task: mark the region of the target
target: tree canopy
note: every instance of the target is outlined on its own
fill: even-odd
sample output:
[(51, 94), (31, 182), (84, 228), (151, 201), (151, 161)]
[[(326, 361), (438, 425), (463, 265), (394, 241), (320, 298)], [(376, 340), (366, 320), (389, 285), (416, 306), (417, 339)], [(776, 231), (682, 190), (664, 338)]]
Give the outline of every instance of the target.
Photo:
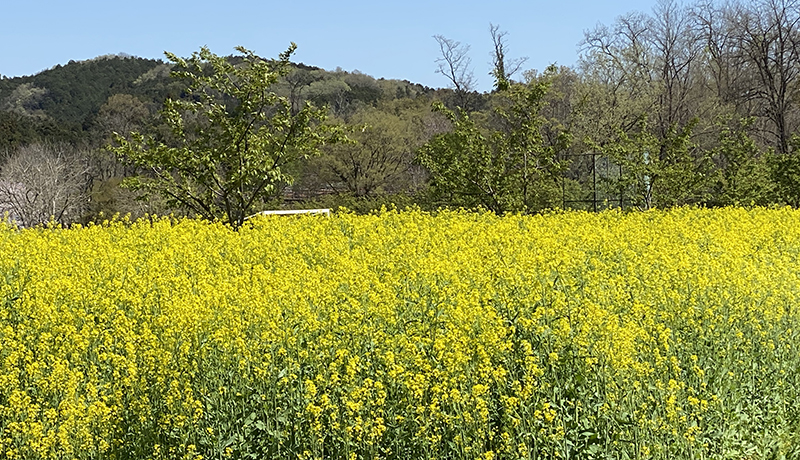
[(337, 140), (337, 130), (325, 124), (326, 112), (307, 103), (298, 110), (293, 110), (289, 99), (274, 93), (273, 86), (291, 70), (289, 60), (296, 47), (293, 43), (277, 60), (267, 60), (242, 47), (237, 48), (239, 60), (232, 60), (216, 55), (204, 47), (186, 60), (168, 52), (167, 57), (176, 66), (172, 76), (189, 82), (185, 96), (178, 99), (167, 99), (160, 113), (159, 131), (154, 134), (131, 133), (128, 137), (119, 133), (114, 151), (125, 160), (142, 168), (148, 173), (128, 180), (128, 185), (138, 190), (157, 193), (164, 197), (169, 205), (184, 207), (205, 218), (222, 220), (237, 228), (264, 201), (275, 195), (280, 185), (293, 182), (285, 167), (296, 160), (317, 154), (320, 146)]

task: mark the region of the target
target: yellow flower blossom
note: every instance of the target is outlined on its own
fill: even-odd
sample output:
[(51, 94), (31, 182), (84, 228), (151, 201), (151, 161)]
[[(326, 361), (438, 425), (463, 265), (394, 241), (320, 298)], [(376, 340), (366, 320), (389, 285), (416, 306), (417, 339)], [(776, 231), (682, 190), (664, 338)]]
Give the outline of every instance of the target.
[(743, 447), (727, 456), (745, 458), (753, 435), (774, 436), (757, 446), (784, 446), (791, 437), (799, 369), (800, 283), (800, 210), (728, 208), (592, 214), (578, 212), (499, 217), (488, 213), (389, 211), (361, 217), (341, 212), (331, 217), (255, 218), (237, 232), (219, 223), (157, 218), (135, 222), (117, 221), (68, 229), (0, 227), (0, 451), (4, 459), (113, 458), (187, 459), (303, 456), (307, 458), (397, 458), (422, 452), (429, 458), (606, 458), (709, 458), (719, 454), (724, 439), (737, 439)]

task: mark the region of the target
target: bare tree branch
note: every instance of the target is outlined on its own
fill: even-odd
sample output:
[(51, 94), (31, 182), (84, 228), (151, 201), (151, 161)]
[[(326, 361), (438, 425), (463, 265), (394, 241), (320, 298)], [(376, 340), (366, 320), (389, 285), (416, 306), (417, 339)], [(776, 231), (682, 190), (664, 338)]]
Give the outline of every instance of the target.
[(9, 157), (0, 170), (0, 208), (9, 214), (10, 218), (26, 228), (53, 220), (63, 225), (79, 220), (88, 205), (87, 186), (88, 167), (71, 153), (60, 147), (33, 145), (20, 149)]
[(470, 46), (448, 38), (441, 35), (434, 35), (433, 37), (440, 46), (441, 57), (436, 60), (438, 67), (436, 72), (441, 74), (449, 80), (459, 99), (459, 106), (464, 109), (469, 109), (469, 96), (475, 89), (476, 85), (476, 81), (471, 65), (471, 59), (468, 55)]
[(505, 31), (500, 31), (499, 25), (490, 24), (489, 28), (493, 44), (492, 61), (493, 69), (490, 73), (495, 79), (495, 90), (503, 90), (507, 89), (513, 75), (517, 72), (521, 70), (523, 64), (527, 61), (528, 57), (517, 58), (509, 61), (506, 56), (507, 52), (506, 36), (509, 34)]

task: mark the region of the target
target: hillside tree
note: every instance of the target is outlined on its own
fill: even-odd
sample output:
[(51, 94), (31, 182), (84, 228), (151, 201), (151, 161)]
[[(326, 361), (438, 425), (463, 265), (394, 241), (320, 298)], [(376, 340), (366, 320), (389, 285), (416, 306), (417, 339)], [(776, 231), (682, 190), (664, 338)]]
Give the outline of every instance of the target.
[(309, 161), (306, 175), (308, 179), (330, 189), (359, 197), (371, 197), (387, 193), (400, 193), (414, 189), (414, 152), (425, 142), (422, 125), (430, 115), (430, 108), (412, 100), (404, 104), (385, 104), (380, 107), (364, 107), (349, 118), (348, 135), (353, 142), (341, 143), (324, 148), (321, 156)]
[(486, 118), (474, 117), (463, 111), (456, 113), (437, 103), (433, 108), (447, 117), (452, 125), (452, 130), (435, 136), (418, 151), (418, 161), (430, 172), (432, 192), (435, 200), (469, 208), (481, 207), (497, 213), (534, 211), (560, 206), (560, 176), (565, 166), (560, 155), (568, 146), (571, 140), (567, 132), (563, 131), (551, 141), (542, 134), (547, 121), (541, 114), (550, 82), (543, 79), (522, 83), (512, 83), (507, 90), (498, 92), (496, 105)]
[(218, 56), (205, 47), (186, 60), (171, 53), (165, 55), (176, 66), (172, 76), (189, 82), (185, 97), (166, 100), (162, 109), (159, 129), (153, 134), (132, 133), (128, 136), (118, 135), (113, 149), (118, 155), (150, 173), (127, 180), (127, 185), (144, 193), (159, 193), (170, 206), (182, 208), (208, 219), (225, 221), (236, 228), (265, 201), (274, 196), (283, 185), (294, 181), (286, 167), (299, 159), (318, 154), (320, 146), (339, 139), (339, 130), (325, 123), (326, 111), (305, 103), (302, 108), (293, 110), (290, 98), (279, 96), (274, 90), (274, 85), (291, 71), (290, 58), (297, 46), (293, 44), (275, 60), (264, 60), (242, 46), (235, 49), (241, 54), (234, 59)]

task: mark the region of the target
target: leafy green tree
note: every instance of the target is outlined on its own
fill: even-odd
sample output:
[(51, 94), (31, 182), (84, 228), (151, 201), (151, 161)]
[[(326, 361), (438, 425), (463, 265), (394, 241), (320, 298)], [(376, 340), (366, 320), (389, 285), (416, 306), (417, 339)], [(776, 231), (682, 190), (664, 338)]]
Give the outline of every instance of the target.
[(106, 102), (101, 106), (95, 119), (95, 127), (99, 137), (107, 137), (114, 133), (128, 133), (140, 130), (151, 115), (148, 105), (139, 98), (125, 93), (111, 95)]
[(792, 138), (790, 143), (791, 153), (783, 155), (775, 155), (770, 158), (771, 162), (771, 176), (774, 183), (776, 194), (775, 202), (789, 205), (795, 207), (800, 207), (800, 135), (795, 134)]
[(627, 202), (641, 209), (676, 206), (688, 204), (704, 203), (709, 197), (709, 176), (712, 170), (711, 159), (707, 152), (698, 151), (696, 144), (692, 141), (692, 130), (697, 122), (692, 122), (680, 130), (673, 126), (663, 138), (653, 132), (644, 117), (637, 128), (630, 133), (620, 130), (616, 139), (596, 148), (621, 166), (623, 171), (621, 176), (610, 179), (615, 192), (622, 194)]
[(414, 157), (416, 150), (424, 143), (422, 125), (426, 116), (430, 114), (430, 107), (421, 107), (417, 104), (410, 103), (401, 108), (399, 104), (383, 104), (387, 106), (396, 106), (396, 112), (368, 106), (361, 109), (351, 116), (348, 125), (348, 135), (354, 142), (340, 143), (324, 148), (322, 155), (309, 161), (306, 173), (309, 184), (318, 188), (324, 187), (358, 197), (365, 197), (391, 193), (401, 193), (413, 190)]
[(346, 118), (351, 115), (363, 104), (374, 105), (381, 97), (382, 91), (375, 79), (356, 71), (348, 72), (338, 69), (332, 72), (317, 70), (310, 73), (309, 77), (313, 79), (304, 90), (304, 94), (307, 99), (319, 106), (325, 105), (329, 108), (333, 115)]
[(36, 131), (35, 122), (28, 117), (12, 112), (4, 111), (0, 111), (0, 157), (4, 157), (10, 154), (12, 150), (24, 145), (33, 140), (38, 140)]
[(47, 93), (46, 89), (38, 87), (31, 83), (25, 83), (16, 87), (12, 93), (0, 104), (0, 110), (12, 112), (21, 115), (36, 118), (43, 118), (47, 116), (42, 109), (43, 100)]
[(242, 46), (237, 48), (240, 54), (235, 60), (215, 55), (205, 46), (185, 60), (170, 53), (165, 54), (175, 66), (174, 76), (188, 81), (189, 85), (184, 99), (167, 99), (161, 112), (161, 133), (146, 135), (134, 131), (129, 137), (118, 136), (114, 151), (132, 163), (148, 170), (152, 174), (131, 179), (126, 183), (135, 189), (162, 195), (170, 206), (183, 208), (209, 219), (222, 219), (237, 228), (264, 201), (275, 195), (281, 184), (291, 183), (293, 179), (285, 167), (301, 158), (317, 154), (321, 145), (338, 139), (338, 130), (324, 123), (327, 111), (305, 104), (302, 109), (293, 111), (288, 98), (279, 96), (273, 91), (273, 85), (291, 71), (289, 58), (297, 47), (293, 44), (276, 60), (264, 60)]
[[(101, 106), (95, 120), (92, 130), (98, 146), (102, 147), (114, 139), (114, 133), (129, 133), (142, 130), (152, 119), (151, 107), (140, 99), (129, 94), (119, 93), (109, 97), (107, 102)], [(88, 160), (91, 166), (91, 171), (90, 175), (93, 185), (114, 178), (121, 178), (137, 174), (135, 168), (121, 160), (113, 153), (104, 148), (96, 148), (88, 152)]]
[[(710, 204), (725, 206), (754, 204), (763, 206), (770, 204), (776, 197), (777, 186), (772, 167), (787, 157), (776, 157), (770, 150), (763, 152), (749, 134), (747, 130), (753, 122), (753, 118), (734, 121), (723, 126), (719, 135), (719, 144), (710, 152), (716, 165), (715, 172), (713, 194)], [(791, 168), (782, 168), (784, 172)]]
[(423, 146), (418, 154), (418, 160), (431, 173), (431, 188), (436, 198), (447, 204), (469, 207), (484, 207), (497, 213), (538, 210), (559, 205), (560, 191), (560, 174), (565, 165), (558, 156), (570, 143), (569, 134), (563, 131), (550, 143), (543, 136), (542, 131), (546, 121), (541, 112), (549, 85), (549, 81), (532, 81), (525, 84), (511, 84), (508, 90), (497, 92), (498, 102), (485, 121), (478, 123), (475, 118), (462, 111), (458, 114), (445, 108), (443, 104), (435, 104), (435, 109), (448, 117), (454, 129), (436, 136)]

